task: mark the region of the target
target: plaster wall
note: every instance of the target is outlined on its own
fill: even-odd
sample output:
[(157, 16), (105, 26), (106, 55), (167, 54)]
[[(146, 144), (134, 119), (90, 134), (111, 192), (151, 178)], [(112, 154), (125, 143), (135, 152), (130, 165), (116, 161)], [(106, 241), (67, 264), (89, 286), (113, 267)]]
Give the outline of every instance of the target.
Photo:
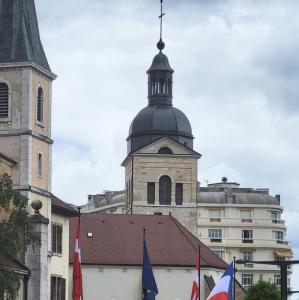
[[(93, 266), (84, 266), (82, 271), (84, 296), (84, 300), (140, 300), (142, 297), (142, 267), (129, 267), (125, 266), (121, 267)], [(194, 274), (194, 268), (176, 268), (178, 267), (162, 268), (154, 267), (153, 269), (159, 293), (155, 300), (190, 300), (191, 291)], [(205, 286), (204, 275), (212, 276), (216, 282), (222, 275), (223, 271), (212, 269), (202, 269), (200, 281), (201, 285), (201, 296), (204, 300), (206, 296), (207, 298)], [(69, 285), (69, 290), (72, 290), (72, 266), (70, 266), (69, 274), (70, 278)], [(70, 293), (68, 300), (72, 299)]]

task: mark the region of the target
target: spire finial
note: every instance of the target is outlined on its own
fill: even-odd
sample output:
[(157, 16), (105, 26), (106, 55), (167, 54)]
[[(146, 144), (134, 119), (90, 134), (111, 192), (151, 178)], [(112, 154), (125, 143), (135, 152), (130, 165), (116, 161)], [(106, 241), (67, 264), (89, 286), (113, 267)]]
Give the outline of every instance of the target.
[(165, 44), (162, 39), (163, 27), (163, 18), (165, 15), (165, 13), (163, 11), (163, 0), (160, 0), (161, 6), (161, 12), (159, 17), (160, 19), (160, 39), (157, 45), (158, 49), (161, 51), (165, 48)]

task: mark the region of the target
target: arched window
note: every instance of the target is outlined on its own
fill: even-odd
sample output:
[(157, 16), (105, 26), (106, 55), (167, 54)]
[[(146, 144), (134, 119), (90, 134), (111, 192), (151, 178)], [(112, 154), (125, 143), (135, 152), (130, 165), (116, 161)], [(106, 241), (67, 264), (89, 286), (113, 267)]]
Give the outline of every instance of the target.
[(43, 90), (40, 86), (38, 89), (37, 102), (37, 121), (41, 123), (43, 123), (43, 99), (44, 101), (43, 96)]
[(9, 88), (7, 84), (3, 82), (0, 82), (0, 119), (5, 119), (9, 118)]
[(164, 176), (161, 177), (159, 181), (159, 204), (164, 205), (171, 205), (171, 181), (170, 177), (164, 175)]
[(173, 154), (172, 150), (170, 148), (166, 147), (163, 147), (159, 149), (158, 153), (161, 154)]

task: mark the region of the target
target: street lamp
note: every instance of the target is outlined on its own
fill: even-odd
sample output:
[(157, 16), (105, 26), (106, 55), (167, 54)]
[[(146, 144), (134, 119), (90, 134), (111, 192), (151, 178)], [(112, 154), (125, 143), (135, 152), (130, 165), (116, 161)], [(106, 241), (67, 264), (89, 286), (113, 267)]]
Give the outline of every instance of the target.
[(276, 265), (280, 267), (280, 271), (281, 277), (280, 281), (281, 285), (281, 300), (287, 300), (288, 293), (289, 294), (298, 293), (299, 291), (292, 291), (294, 292), (288, 291), (287, 285), (288, 287), (287, 278), (287, 272), (288, 266), (296, 264), (299, 264), (299, 260), (279, 261), (255, 261), (238, 259), (234, 262), (237, 264), (241, 264), (252, 263), (257, 264), (272, 265)]

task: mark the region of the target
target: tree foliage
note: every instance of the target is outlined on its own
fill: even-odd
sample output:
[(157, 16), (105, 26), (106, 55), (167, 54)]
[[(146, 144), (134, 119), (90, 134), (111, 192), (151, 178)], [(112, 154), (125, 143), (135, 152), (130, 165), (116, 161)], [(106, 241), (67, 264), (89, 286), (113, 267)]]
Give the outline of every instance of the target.
[(280, 292), (276, 284), (274, 283), (268, 282), (260, 278), (258, 282), (250, 287), (247, 291), (245, 296), (245, 300), (280, 300)]
[[(11, 177), (4, 175), (0, 177), (0, 252), (6, 256), (10, 256), (14, 258), (18, 258), (22, 257), (26, 248), (29, 244), (39, 244), (39, 236), (30, 220), (29, 214), (27, 210), (28, 200), (25, 196), (21, 195), (19, 191), (13, 189)], [(20, 275), (6, 269), (6, 270), (0, 268), (0, 295), (4, 293), (9, 300), (15, 299), (18, 293), (20, 286)]]

